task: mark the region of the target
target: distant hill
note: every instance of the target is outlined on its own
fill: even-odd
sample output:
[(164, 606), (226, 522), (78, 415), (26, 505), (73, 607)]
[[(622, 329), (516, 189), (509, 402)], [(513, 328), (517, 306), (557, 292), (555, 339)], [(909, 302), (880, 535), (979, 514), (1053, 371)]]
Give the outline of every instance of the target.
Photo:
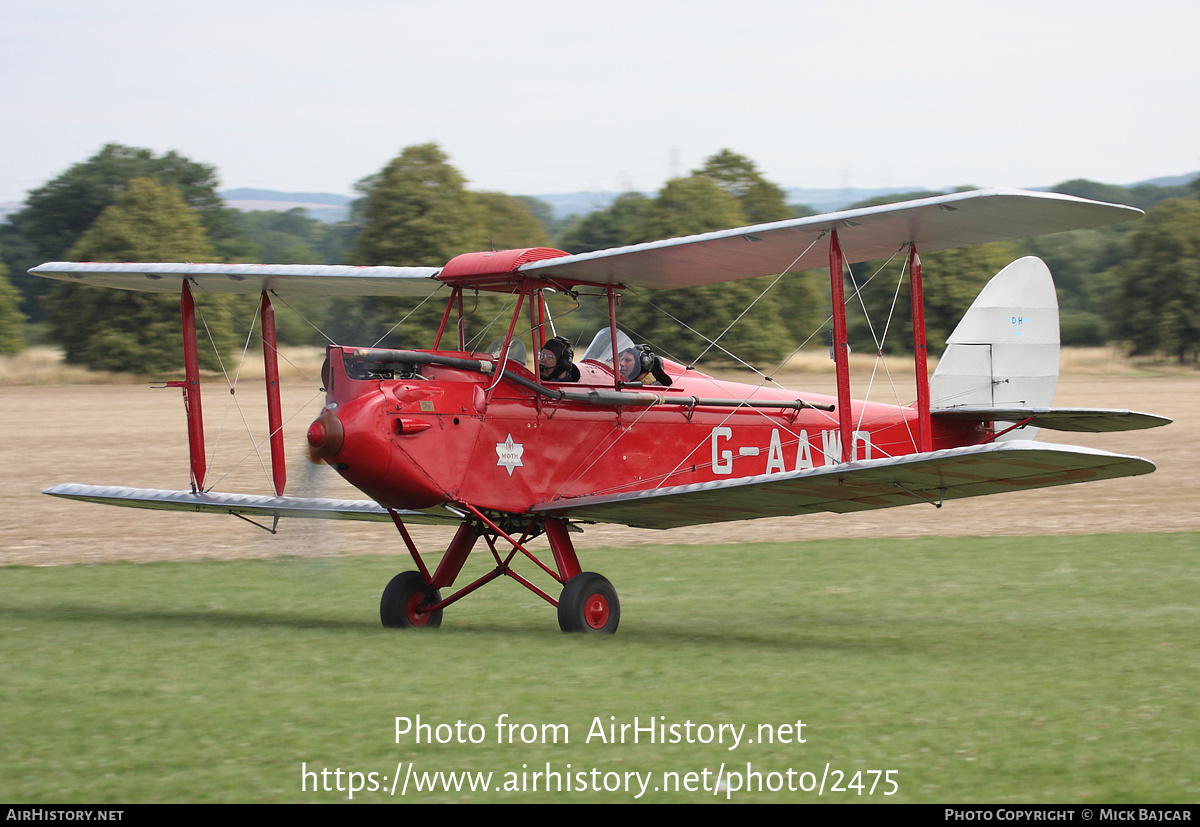
[(1123, 185), (1127, 187), (1146, 186), (1160, 186), (1164, 187), (1173, 186), (1187, 186), (1200, 177), (1200, 171), (1199, 171), (1180, 176), (1170, 176), (1151, 179), (1133, 184)]
[(218, 192), (228, 207), (246, 212), (259, 211), (269, 211), (284, 212), (294, 209), (304, 209), (311, 218), (328, 223), (333, 223), (348, 219), (350, 212), (350, 205), (353, 199), (347, 196), (327, 193), (288, 192), (251, 188), (236, 188)]
[(821, 213), (836, 211), (862, 201), (896, 194), (922, 191), (927, 188), (915, 186), (883, 188), (853, 188), (825, 189), (791, 188), (785, 189), (787, 203), (791, 205), (805, 205)]
[(326, 193), (294, 192), (288, 192), (251, 188), (238, 188), (220, 191), (219, 195), (228, 202), (233, 201), (269, 201), (290, 202), (342, 207), (348, 206), (353, 199), (349, 196)]

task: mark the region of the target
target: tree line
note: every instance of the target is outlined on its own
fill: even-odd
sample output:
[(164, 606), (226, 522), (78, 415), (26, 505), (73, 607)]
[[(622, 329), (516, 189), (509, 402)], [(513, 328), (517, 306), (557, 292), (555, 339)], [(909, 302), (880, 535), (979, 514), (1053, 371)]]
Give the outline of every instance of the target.
[[(349, 221), (326, 225), (299, 212), (242, 214), (225, 206), (218, 195), (216, 170), (178, 155), (112, 144), (31, 193), (25, 205), (0, 230), (0, 352), (19, 352), (28, 333), (62, 347), (69, 361), (102, 369), (144, 372), (174, 371), (180, 366), (177, 299), (52, 282), (27, 275), (28, 268), (52, 260), (387, 264), (439, 266), (459, 253), (490, 249), (549, 246), (577, 253), (812, 214), (804, 205), (787, 205), (782, 188), (764, 178), (749, 158), (724, 149), (686, 176), (668, 181), (654, 196), (628, 192), (603, 209), (562, 222), (538, 199), (469, 190), (464, 177), (435, 143), (406, 147), (379, 172), (360, 181)], [(923, 255), (929, 347), (935, 354), (983, 284), (1009, 261), (1027, 253), (1046, 259), (1058, 285), (1064, 344), (1122, 343), (1132, 355), (1164, 354), (1196, 362), (1200, 344), (1200, 188), (1200, 178), (1189, 187), (1116, 187), (1074, 180), (1053, 188), (1058, 192), (1144, 207), (1148, 216), (1130, 224)], [(828, 275), (815, 271), (680, 290), (623, 292), (620, 320), (633, 337), (682, 362), (747, 360), (769, 371), (803, 342), (824, 348), (823, 325), (829, 314)], [(279, 310), (279, 336), (282, 344), (371, 344), (392, 329), (385, 343), (408, 347), (429, 347), (442, 309), (389, 298), (308, 300)], [(900, 289), (901, 261), (856, 264), (847, 274), (851, 339), (857, 352), (911, 350), (907, 289)], [(252, 298), (226, 297), (200, 304), (205, 337), (229, 346), (255, 314)], [(601, 323), (602, 309), (562, 299), (551, 308), (560, 331), (581, 342)], [(487, 294), (470, 299), (468, 332), (482, 347), (507, 298)], [(894, 320), (881, 342), (882, 323), (894, 303)], [(941, 194), (923, 192), (898, 195), (893, 200)]]

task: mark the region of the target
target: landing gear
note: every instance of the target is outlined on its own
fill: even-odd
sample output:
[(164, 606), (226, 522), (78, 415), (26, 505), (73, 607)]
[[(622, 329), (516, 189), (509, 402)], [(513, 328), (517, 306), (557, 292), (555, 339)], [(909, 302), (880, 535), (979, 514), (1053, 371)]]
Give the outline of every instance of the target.
[[(502, 577), (510, 578), (557, 609), (560, 628), (567, 633), (614, 634), (619, 623), (620, 607), (615, 589), (607, 579), (595, 572), (582, 572), (570, 537), (568, 524), (561, 519), (549, 518), (518, 524), (521, 532), (518, 539), (468, 502), (458, 506), (469, 512), (474, 519), (464, 519), (436, 568), (432, 573), (423, 560), (398, 513), (390, 513), (418, 569), (397, 575), (384, 590), (379, 611), (383, 625), (390, 628), (439, 627), (442, 619), (442, 610), (488, 583)], [(443, 599), (439, 590), (451, 590), (476, 541), (481, 538), (485, 541), (496, 565), (482, 576)], [(558, 600), (512, 569), (511, 563), (519, 553), (564, 586)], [(545, 533), (554, 559), (553, 569), (526, 548), (527, 541)], [(512, 549), (503, 555), (496, 544), (502, 539)]]
[(409, 571), (400, 574), (393, 578), (383, 592), (380, 607), (380, 615), (383, 626), (391, 628), (436, 628), (440, 626), (442, 618), (442, 610), (438, 609), (432, 612), (418, 611), (421, 607), (435, 604), (441, 600), (439, 592), (427, 583), (421, 573)]
[(566, 633), (614, 634), (619, 623), (620, 607), (615, 589), (607, 579), (595, 572), (583, 572), (568, 580), (558, 601), (558, 617), (561, 630)]

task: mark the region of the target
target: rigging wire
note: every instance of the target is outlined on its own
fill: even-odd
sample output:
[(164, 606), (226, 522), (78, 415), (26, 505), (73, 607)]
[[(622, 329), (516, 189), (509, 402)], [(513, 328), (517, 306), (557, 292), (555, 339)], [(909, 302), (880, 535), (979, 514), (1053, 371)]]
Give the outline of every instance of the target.
[[(234, 378), (230, 378), (229, 373), (203, 311), (203, 305), (196, 308), (229, 390), (251, 443), (251, 448), (217, 479), (209, 484), (206, 490), (212, 490), (253, 456), (258, 459), (270, 487), (274, 485), (262, 453), (262, 447), (269, 443), (273, 431), (261, 440), (256, 440), (245, 412), (236, 396), (236, 389), (242, 368), (245, 364), (250, 342), (255, 338), (264, 342), (262, 335), (256, 330), (261, 304), (256, 302), (253, 316), (248, 323), (243, 316), (192, 280), (193, 288), (213, 302), (235, 322), (247, 328), (247, 337)], [(276, 354), (317, 389), (312, 396), (286, 418), (279, 428), (290, 423), (306, 409), (323, 391), (320, 384), (280, 352), (277, 347)], [(220, 425), (210, 459), (210, 464), (215, 464), (215, 457), (222, 438), (229, 415), (229, 403), (226, 403), (224, 416)], [(307, 321), (304, 315), (289, 305), (291, 309)], [(271, 290), (271, 296), (277, 295)]]
[[(236, 396), (236, 387), (254, 329), (252, 320), (247, 336), (246, 342), (233, 379), (231, 380), (201, 306), (199, 313), (203, 325), (226, 381), (232, 402), (236, 408), (253, 446), (254, 437), (248, 420)], [(223, 419), (215, 440), (209, 464), (215, 465), (215, 457), (223, 435), (229, 412), (229, 402), (227, 402)], [(259, 461), (268, 480), (270, 475), (257, 445), (251, 450)], [(216, 483), (212, 483), (207, 490), (211, 490)], [(257, 321), (257, 308), (254, 321)]]
[(434, 290), (427, 295), (414, 307), (374, 342), (371, 346), (372, 348), (376, 347), (426, 303), (432, 299), (435, 295), (439, 294), (446, 285), (442, 283)]
[[(902, 406), (896, 384), (883, 351), (898, 304), (901, 287), (904, 282), (905, 268), (902, 264), (897, 280), (895, 290), (882, 333), (877, 335), (861, 290), (856, 290), (852, 298), (857, 298), (870, 334), (875, 346), (875, 359), (868, 382), (864, 401), (869, 399), (880, 367), (882, 366), (897, 405)], [(871, 279), (884, 271), (897, 255), (911, 245), (904, 245), (881, 265)], [(860, 409), (857, 427), (861, 431), (866, 415), (866, 408), (864, 404)], [(906, 417), (903, 421), (910, 439), (916, 444), (908, 421)], [(851, 269), (851, 279), (855, 278)]]
[(753, 308), (755, 304), (767, 294), (791, 269), (800, 260), (811, 250), (814, 245), (824, 237), (825, 232), (823, 231), (769, 284), (720, 334), (693, 360), (692, 365), (698, 362), (725, 334)]
[(272, 290), (271, 293), (272, 297), (276, 298), (320, 335), (330, 345), (337, 346), (336, 342), (303, 313), (292, 305), (283, 297)]
[[(857, 279), (852, 278), (852, 282), (855, 286), (855, 289), (850, 297), (845, 301), (848, 304), (857, 298), (861, 302), (862, 291), (884, 270), (907, 245), (904, 245), (895, 252), (882, 264), (881, 264), (871, 276), (860, 284)], [(832, 321), (832, 314), (820, 325), (776, 367), (775, 372), (777, 372), (821, 331)], [(703, 447), (704, 440), (701, 441), (695, 445), (691, 451), (686, 454), (684, 460), (682, 461), (666, 475), (662, 477), (662, 480), (657, 487), (662, 487), (666, 480), (678, 472), (680, 468), (687, 464), (687, 459), (693, 456), (699, 450)], [(760, 371), (739, 358), (738, 361), (750, 368), (764, 378), (755, 389), (756, 391), (765, 386), (766, 381), (774, 381), (772, 377), (764, 374)], [(733, 409), (728, 413), (717, 427), (723, 425), (736, 413), (743, 408), (741, 406)], [(799, 435), (795, 433), (792, 429), (780, 423), (780, 426), (789, 434), (799, 440)], [(765, 411), (757, 409), (751, 409), (764, 418), (769, 418)], [(859, 428), (861, 428), (864, 421), (862, 417), (865, 416), (865, 405), (862, 414), (860, 414), (860, 419)], [(831, 421), (835, 421), (833, 416), (829, 415), (828, 413), (822, 412), (822, 414)], [(667, 313), (651, 303), (650, 304), (672, 318), (671, 314)], [(911, 431), (906, 419), (905, 426), (909, 430), (910, 438), (912, 438)], [(889, 456), (885, 450), (882, 455)], [(710, 465), (713, 463), (709, 462), (704, 465)], [(717, 345), (718, 349), (725, 350)], [(748, 396), (753, 397), (753, 392)], [(826, 453), (822, 448), (822, 454)], [(775, 286), (773, 282), (771, 286)]]

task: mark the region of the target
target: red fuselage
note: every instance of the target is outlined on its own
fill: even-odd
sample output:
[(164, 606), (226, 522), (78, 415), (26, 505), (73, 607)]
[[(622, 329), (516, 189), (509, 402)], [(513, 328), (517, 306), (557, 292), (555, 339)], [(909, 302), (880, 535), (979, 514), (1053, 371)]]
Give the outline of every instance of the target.
[[(409, 378), (387, 372), (364, 373), (355, 369), (351, 348), (330, 348), (326, 372), (327, 406), (309, 433), (314, 452), (357, 488), (386, 507), (415, 510), (455, 501), (498, 512), (525, 513), (537, 504), (573, 497), (622, 492), (800, 470), (843, 461), (837, 413), (807, 408), (799, 410), (693, 405), (691, 398), (803, 401), (827, 406), (837, 399), (720, 380), (666, 361), (672, 387), (625, 388), (623, 393), (661, 395), (661, 403), (625, 406), (550, 399), (517, 382), (472, 370), (424, 364)], [(852, 402), (853, 461), (914, 453), (917, 447), (916, 408)], [(933, 450), (975, 444), (989, 438), (990, 424), (934, 421)], [(551, 390), (614, 393), (614, 376), (609, 365), (588, 360), (580, 363), (580, 382), (546, 384)], [(537, 378), (523, 366), (509, 361), (507, 372), (535, 384)], [(441, 351), (438, 355), (469, 360), (471, 353)]]

